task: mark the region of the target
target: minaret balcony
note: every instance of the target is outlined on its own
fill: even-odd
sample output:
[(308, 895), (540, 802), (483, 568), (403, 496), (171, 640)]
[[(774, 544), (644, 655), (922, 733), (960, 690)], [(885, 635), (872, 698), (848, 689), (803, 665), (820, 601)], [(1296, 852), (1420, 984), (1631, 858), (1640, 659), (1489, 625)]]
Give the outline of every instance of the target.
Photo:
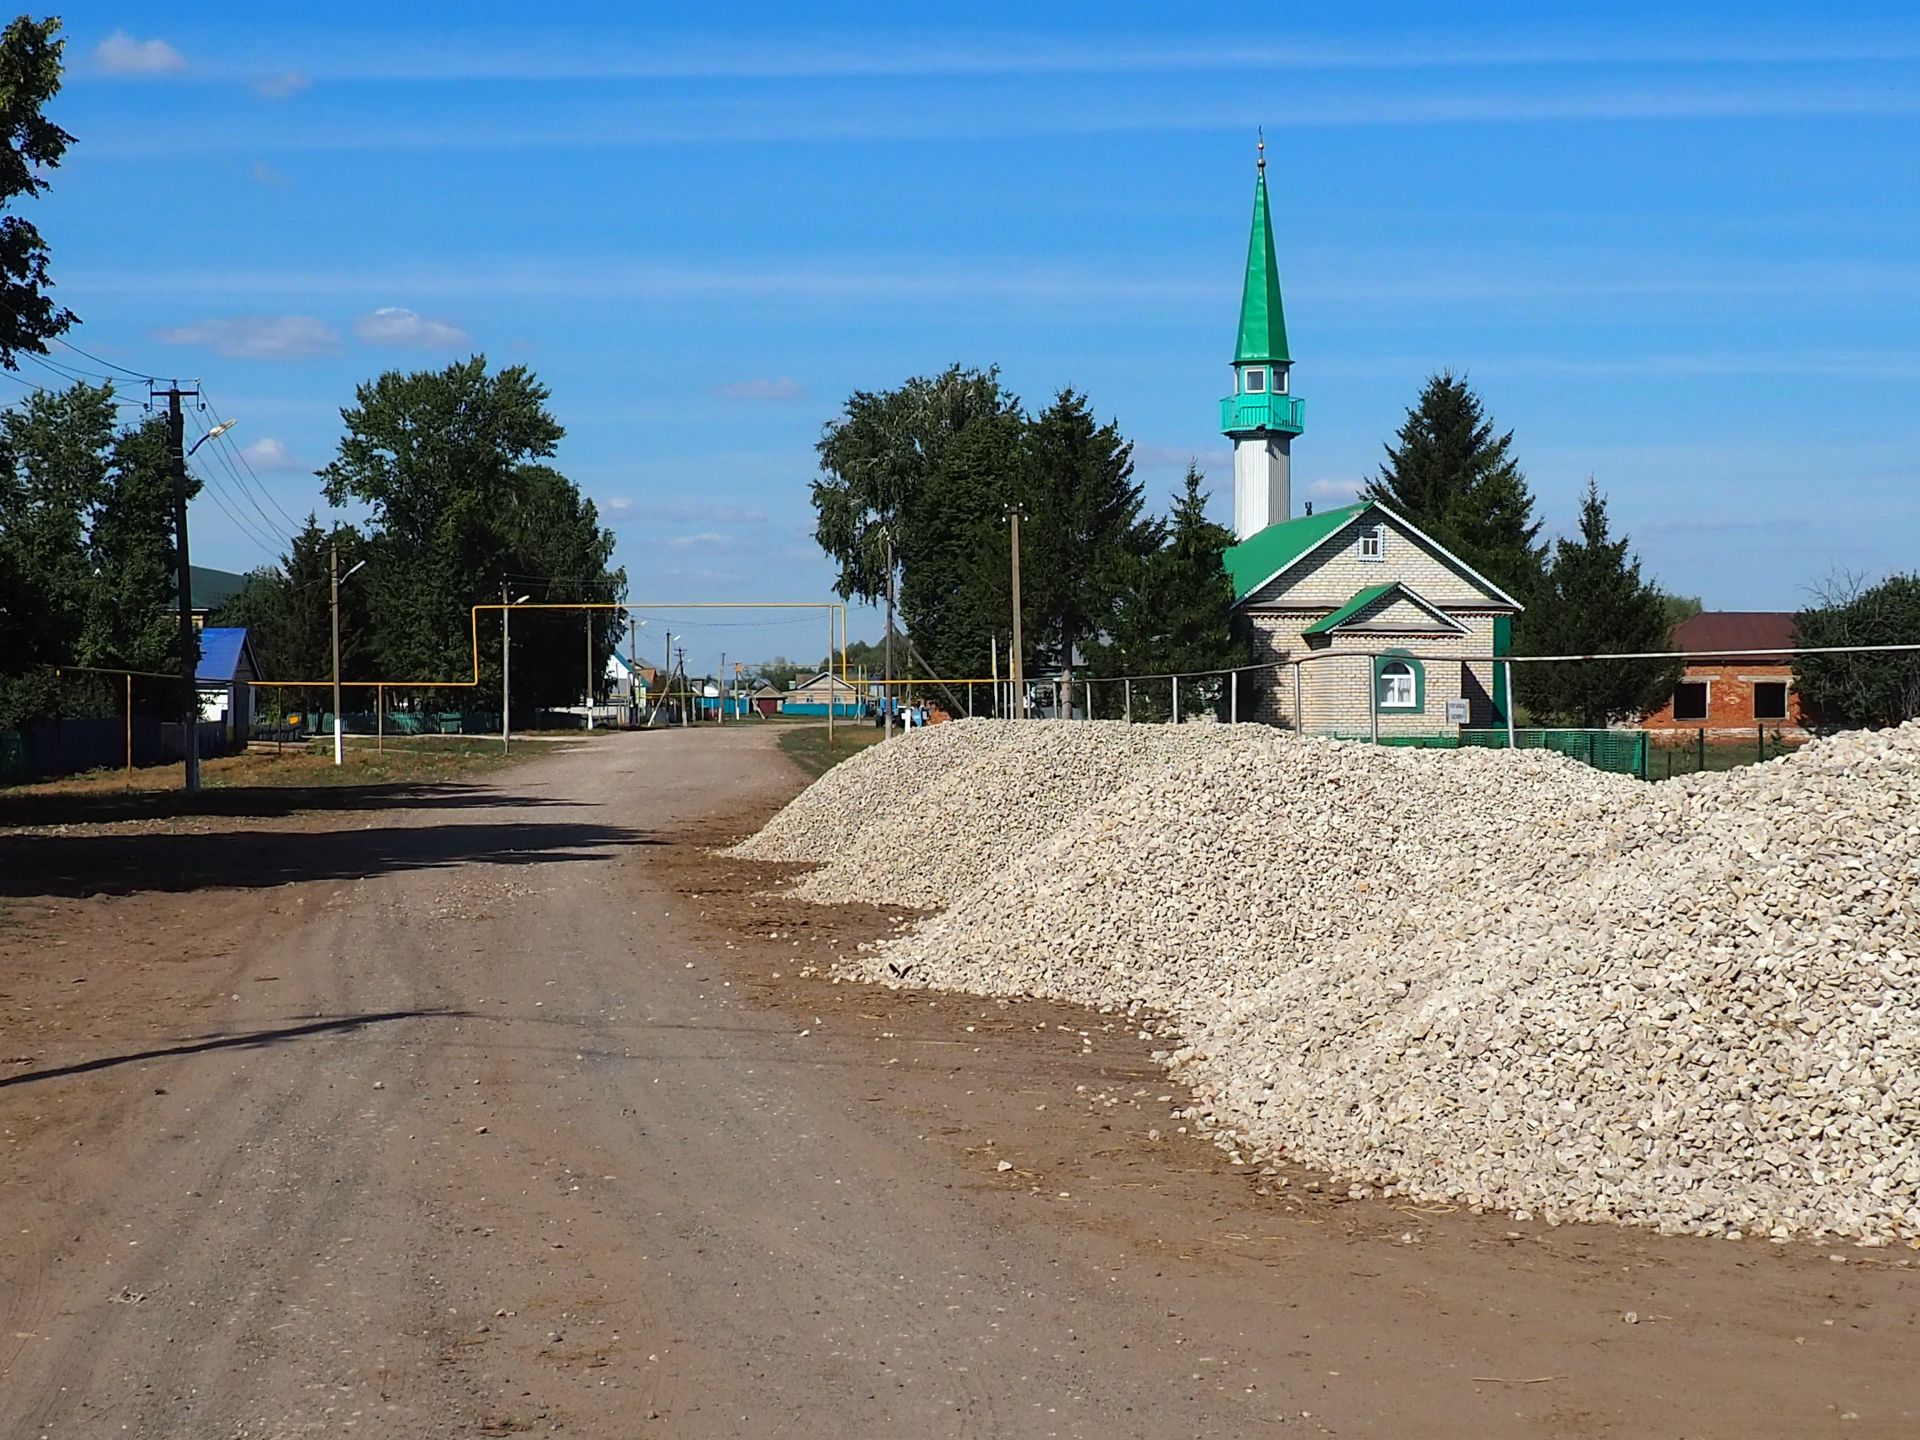
[(1294, 436), (1301, 434), (1304, 428), (1304, 399), (1285, 394), (1234, 394), (1220, 401), (1221, 429), (1226, 434), (1246, 433), (1263, 431)]

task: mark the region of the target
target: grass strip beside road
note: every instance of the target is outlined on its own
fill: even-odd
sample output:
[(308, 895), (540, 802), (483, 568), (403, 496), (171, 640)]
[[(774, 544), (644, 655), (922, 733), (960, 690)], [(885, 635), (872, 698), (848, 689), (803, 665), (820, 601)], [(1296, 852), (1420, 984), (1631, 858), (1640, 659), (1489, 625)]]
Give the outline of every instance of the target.
[(284, 796), (266, 804), (269, 810), (333, 807), (324, 795), (355, 790), (392, 793), (468, 779), (573, 747), (568, 741), (514, 740), (505, 754), (497, 737), (430, 736), (388, 743), (384, 750), (350, 735), (341, 766), (334, 766), (329, 740), (275, 751), (260, 749), (201, 761), (201, 794), (189, 798), (182, 788), (182, 766), (178, 763), (125, 770), (109, 769), (0, 790), (0, 828), (117, 819), (161, 819), (183, 815), (254, 813), (249, 794)]
[(779, 748), (811, 779), (816, 779), (842, 760), (884, 739), (884, 729), (866, 722), (849, 723), (834, 726), (835, 748), (828, 749), (828, 727), (810, 725), (797, 727), (780, 735)]

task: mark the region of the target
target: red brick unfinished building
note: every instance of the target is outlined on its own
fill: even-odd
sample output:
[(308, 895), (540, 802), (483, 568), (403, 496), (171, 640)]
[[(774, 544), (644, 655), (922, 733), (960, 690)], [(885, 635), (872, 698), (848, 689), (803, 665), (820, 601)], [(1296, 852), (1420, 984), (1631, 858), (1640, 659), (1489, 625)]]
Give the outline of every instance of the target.
[(1656, 732), (1724, 731), (1750, 734), (1758, 728), (1794, 736), (1803, 732), (1809, 718), (1794, 687), (1790, 651), (1794, 640), (1794, 615), (1789, 612), (1727, 612), (1703, 612), (1678, 624), (1671, 633), (1675, 649), (1702, 657), (1690, 661), (1666, 705), (1642, 718), (1642, 728)]

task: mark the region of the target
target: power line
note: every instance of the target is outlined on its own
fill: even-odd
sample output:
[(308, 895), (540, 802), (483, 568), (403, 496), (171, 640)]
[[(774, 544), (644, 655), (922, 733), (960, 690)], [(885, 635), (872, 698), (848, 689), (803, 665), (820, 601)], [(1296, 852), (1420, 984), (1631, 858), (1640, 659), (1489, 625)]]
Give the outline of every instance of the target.
[[(273, 519), (260, 504), (226, 454), (216, 444), (214, 452), (233, 481), (237, 491), (259, 516), (266, 529), (266, 533), (271, 534), (279, 528), (280, 522)], [(205, 442), (212, 434), (212, 427), (206, 425), (205, 421), (200, 421), (202, 429), (201, 443)], [(223, 437), (213, 436), (215, 440)]]
[[(244, 450), (231, 440), (229, 431), (218, 437), (218, 444), (227, 448), (245, 469), (255, 485), (291, 529), (296, 534), (302, 527), (302, 523), (289, 514), (259, 477), (247, 457)], [(218, 425), (226, 423), (219, 410), (206, 394), (203, 387), (201, 400)]]
[(67, 349), (86, 358), (128, 377), (148, 382), (154, 381), (156, 377), (125, 367), (85, 350), (62, 337), (55, 336), (55, 341)]

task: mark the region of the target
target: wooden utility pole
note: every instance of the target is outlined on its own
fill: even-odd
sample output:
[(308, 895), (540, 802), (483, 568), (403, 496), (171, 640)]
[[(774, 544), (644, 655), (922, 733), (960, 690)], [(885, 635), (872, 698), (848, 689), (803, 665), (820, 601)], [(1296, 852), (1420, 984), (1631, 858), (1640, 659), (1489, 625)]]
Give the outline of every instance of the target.
[(1009, 667), (1013, 689), (1014, 718), (1024, 718), (1024, 679), (1021, 598), (1021, 580), (1020, 509), (1016, 506), (1008, 510), (1011, 527), (1011, 577), (1012, 633), (1009, 657)]
[[(894, 590), (894, 552), (891, 531), (889, 526), (883, 531), (886, 543), (886, 607), (885, 632), (883, 637), (884, 659), (883, 713), (886, 738), (891, 738), (893, 727), (893, 651), (892, 647), (895, 609)], [(832, 702), (832, 690), (829, 684), (829, 707)]]
[(182, 398), (198, 396), (198, 390), (183, 390), (175, 383), (162, 392), (168, 400), (168, 453), (172, 473), (179, 631), (179, 673), (183, 693), (182, 728), (184, 755), (184, 789), (191, 794), (201, 787), (197, 737), (198, 702), (197, 683), (197, 639), (192, 622), (192, 596), (187, 509), (187, 479)]

